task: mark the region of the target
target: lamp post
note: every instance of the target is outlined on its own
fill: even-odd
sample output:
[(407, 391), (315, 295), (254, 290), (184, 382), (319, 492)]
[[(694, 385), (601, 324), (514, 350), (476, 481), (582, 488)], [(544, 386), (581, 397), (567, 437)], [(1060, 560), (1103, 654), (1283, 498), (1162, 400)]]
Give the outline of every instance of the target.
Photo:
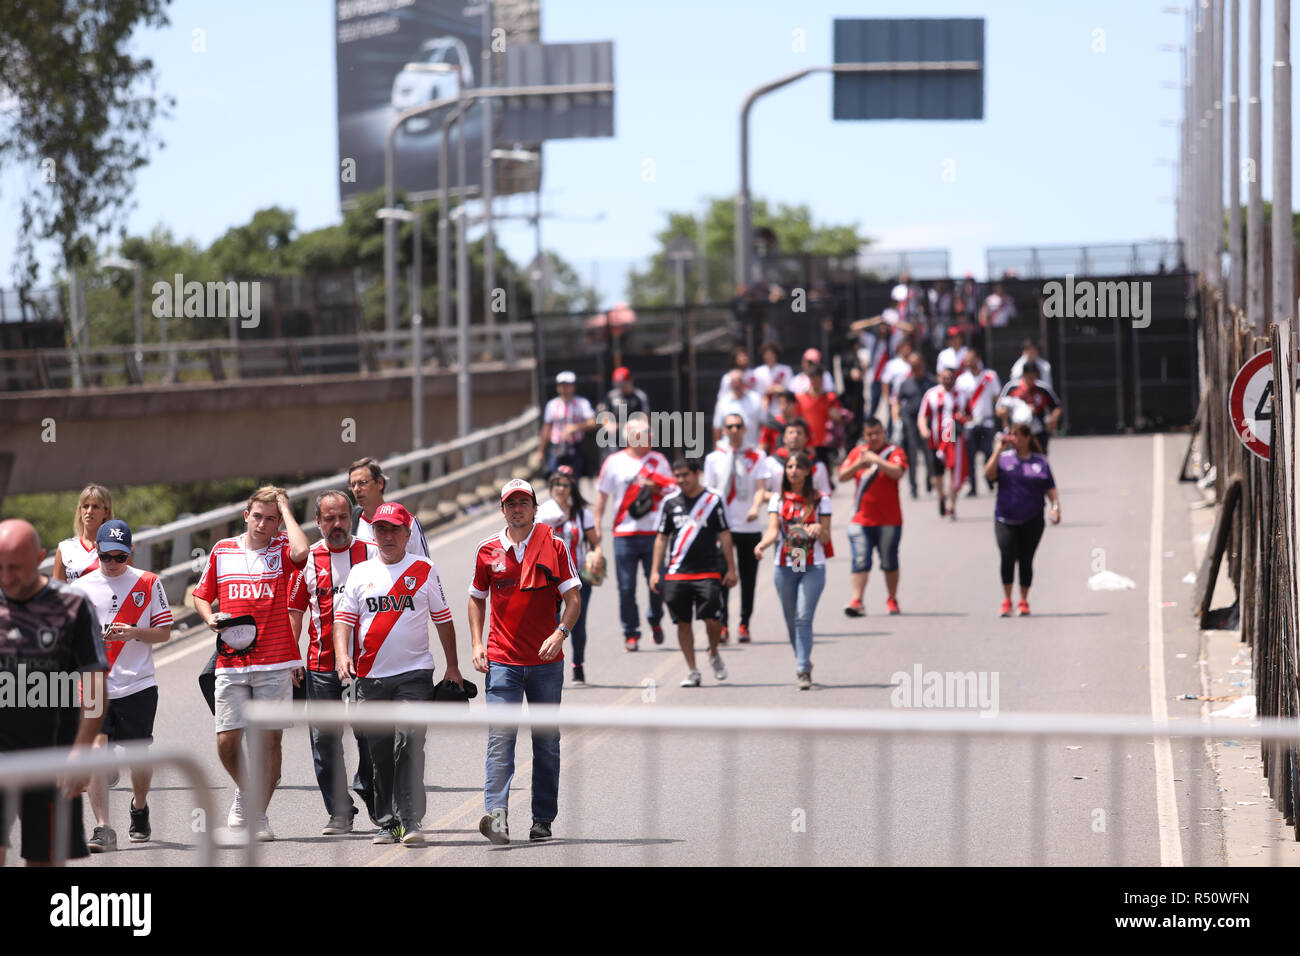
[(405, 222), (414, 223), (413, 234), (413, 270), (411, 294), (412, 376), (412, 450), (418, 450), (424, 447), (423, 421), (422, 339), (421, 290), (421, 244), (422, 222), (418, 212), (398, 207), (384, 207), (377, 212), (377, 217), (388, 223)]
[[(100, 267), (127, 270), (132, 270), (134, 274), (134, 340), (136, 351), (135, 356), (137, 365), (143, 360), (141, 351), (143, 330), (142, 311), (142, 278), (141, 265), (139, 261), (111, 255), (100, 260)], [(165, 344), (165, 333), (161, 338)]]

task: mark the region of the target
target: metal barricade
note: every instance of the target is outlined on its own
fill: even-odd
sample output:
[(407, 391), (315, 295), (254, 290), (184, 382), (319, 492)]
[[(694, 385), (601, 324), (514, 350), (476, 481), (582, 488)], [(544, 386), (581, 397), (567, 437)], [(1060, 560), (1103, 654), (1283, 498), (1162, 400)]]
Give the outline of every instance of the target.
[[(1144, 717), (1043, 714), (980, 715), (971, 711), (719, 709), (685, 707), (489, 706), (378, 702), (354, 705), (313, 703), (309, 720), (317, 728), (391, 731), (396, 726), (482, 731), (494, 727), (558, 729), (569, 743), (561, 764), (578, 763), (611, 735), (638, 735), (645, 742), (638, 756), (627, 749), (606, 752), (612, 769), (598, 774), (570, 771), (560, 784), (569, 843), (564, 865), (578, 863), (590, 843), (616, 842), (640, 845), (640, 858), (625, 862), (652, 865), (664, 862), (660, 847), (677, 841), (662, 834), (663, 827), (690, 817), (716, 821), (714, 864), (732, 865), (770, 862), (977, 865), (1002, 864), (1211, 865), (1224, 863), (1221, 847), (1209, 840), (1204, 813), (1225, 808), (1203, 806), (1215, 788), (1205, 743), (1211, 740), (1296, 743), (1300, 733), (1298, 720), (1156, 722)], [(590, 826), (587, 809), (594, 778), (607, 800), (631, 786), (640, 805), (623, 805), (616, 822), (632, 821), (642, 836), (617, 840), (587, 839), (610, 820)], [(1101, 776), (1103, 760), (1111, 773), (1102, 796), (1048, 800), (1048, 776), (1069, 773), (1074, 782)], [(249, 729), (283, 726), (304, 716), (298, 706), (254, 701), (246, 711)], [(712, 777), (672, 772), (676, 753), (696, 756), (718, 739)], [(250, 733), (250, 792), (262, 785), (265, 744), (261, 734)], [(1176, 742), (1197, 783), (1175, 779), (1168, 751)], [(952, 768), (950, 790), (938, 790), (925, 769), (935, 761)], [(838, 822), (844, 836), (827, 843), (825, 821)], [(918, 807), (939, 825), (919, 829), (913, 815)], [(777, 837), (785, 821), (785, 833), (801, 834), (822, 828), (816, 839)], [(745, 784), (762, 773), (770, 788), (760, 793)], [(1106, 836), (1104, 849), (1086, 845), (1087, 833)], [(260, 848), (250, 842), (245, 863), (255, 866)], [(1180, 790), (1192, 819), (1179, 820)], [(1279, 863), (1281, 836), (1273, 841), (1271, 863)], [(472, 799), (455, 812), (467, 816)], [(1062, 833), (1082, 844), (1062, 844)], [(757, 831), (753, 815), (766, 815)]]
[[(72, 757), (68, 748), (46, 748), (21, 751), (0, 755), (0, 791), (10, 806), (16, 806), (23, 788), (55, 784), (63, 777), (85, 775), (117, 769), (135, 769), (172, 766), (187, 779), (194, 793), (196, 809), (202, 812), (203, 827), (198, 828), (197, 866), (206, 867), (213, 865), (213, 804), (209, 784), (197, 760), (192, 754), (175, 747), (158, 747), (143, 743), (134, 743), (101, 750), (81, 752)], [(66, 862), (71, 834), (71, 800), (60, 800), (56, 805), (54, 863)]]

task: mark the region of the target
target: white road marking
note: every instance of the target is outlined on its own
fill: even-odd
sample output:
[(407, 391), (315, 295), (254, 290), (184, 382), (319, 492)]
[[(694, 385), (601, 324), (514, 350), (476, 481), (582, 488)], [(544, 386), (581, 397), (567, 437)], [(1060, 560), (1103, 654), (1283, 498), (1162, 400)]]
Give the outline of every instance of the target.
[[(1164, 495), (1163, 450), (1163, 434), (1156, 433), (1153, 444), (1152, 502), (1149, 550), (1148, 639), (1148, 663), (1152, 719), (1163, 722), (1168, 720), (1167, 695), (1164, 661), (1162, 598), (1162, 552)], [(1183, 863), (1170, 738), (1165, 737), (1154, 740), (1157, 811), (1161, 866), (1182, 867)]]

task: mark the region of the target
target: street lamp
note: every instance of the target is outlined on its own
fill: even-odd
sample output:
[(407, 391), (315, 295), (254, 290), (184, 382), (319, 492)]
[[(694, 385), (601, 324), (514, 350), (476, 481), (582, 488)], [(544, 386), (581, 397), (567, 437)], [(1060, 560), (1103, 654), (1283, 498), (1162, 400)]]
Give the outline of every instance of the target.
[(419, 450), (424, 447), (423, 416), (421, 279), (421, 244), (422, 222), (418, 212), (398, 207), (384, 207), (377, 211), (377, 217), (388, 223), (404, 222), (413, 223), (413, 270), (411, 296), (412, 371), (412, 450)]

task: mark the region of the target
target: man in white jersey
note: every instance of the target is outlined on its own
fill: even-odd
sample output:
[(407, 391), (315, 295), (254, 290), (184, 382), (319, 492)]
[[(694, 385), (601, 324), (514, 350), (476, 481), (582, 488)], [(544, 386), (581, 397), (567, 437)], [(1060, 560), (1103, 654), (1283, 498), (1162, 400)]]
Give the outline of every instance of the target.
[[(787, 422), (782, 435), (783, 445), (766, 459), (750, 508), (746, 516), (747, 520), (759, 519), (760, 523), (766, 520), (768, 502), (772, 497), (780, 495), (787, 461), (790, 455), (800, 453), (812, 454), (807, 448), (808, 436), (808, 424), (800, 417)], [(814, 460), (811, 478), (814, 489), (821, 495), (832, 495), (828, 469), (824, 463)]]
[[(751, 639), (749, 627), (754, 601), (754, 590), (758, 563), (752, 552), (761, 538), (764, 525), (757, 515), (752, 519), (748, 516), (756, 491), (766, 480), (768, 457), (746, 443), (747, 425), (740, 414), (727, 414), (724, 423), (727, 441), (704, 458), (703, 485), (718, 492), (722, 499), (738, 571), (741, 596), (738, 635), (739, 643), (749, 643)], [(726, 643), (729, 636), (729, 587), (721, 590), (722, 618), (721, 640)]]
[[(343, 692), (334, 656), (333, 631), (336, 606), (352, 569), (379, 554), (375, 545), (357, 539), (349, 532), (351, 502), (343, 491), (324, 491), (316, 501), (316, 523), (324, 538), (311, 547), (306, 567), (296, 576), (289, 600), (290, 623), (296, 641), (300, 638), (303, 615), (308, 615), (308, 639), (305, 675), (306, 700), (339, 701)], [(309, 731), (315, 774), (329, 818), (321, 834), (333, 835), (351, 832), (357, 809), (347, 792), (342, 734), (311, 726)], [(352, 785), (377, 824), (373, 803), (373, 776), (369, 752), (361, 733), (357, 730), (358, 768)]]
[[(376, 539), (372, 523), (375, 512), (383, 503), (388, 479), (378, 461), (371, 456), (355, 461), (349, 468), (349, 487), (355, 497), (360, 511), (353, 514), (353, 533), (359, 541), (374, 543)], [(429, 557), (429, 550), (425, 534), (417, 517), (412, 513), (407, 550), (412, 554)]]
[[(132, 549), (132, 531), (125, 522), (115, 518), (100, 525), (96, 537), (98, 568), (75, 580), (71, 588), (84, 595), (93, 606), (103, 629), (103, 638), (110, 669), (107, 680), (108, 710), (94, 745), (96, 750), (131, 741), (151, 742), (158, 697), (152, 653), (153, 646), (169, 640), (173, 618), (161, 581), (153, 573), (127, 566)], [(87, 845), (91, 852), (110, 852), (117, 849), (117, 836), (109, 821), (108, 781), (103, 774), (92, 776), (88, 797), (97, 823)], [(129, 835), (130, 842), (147, 842), (151, 836), (147, 798), (153, 772), (148, 768), (131, 769), (132, 792)]]
[[(636, 598), (638, 568), (642, 569), (648, 584), (655, 540), (665, 493), (676, 487), (670, 465), (664, 455), (651, 449), (649, 424), (645, 418), (638, 416), (628, 421), (625, 438), (627, 447), (606, 459), (597, 481), (598, 496), (594, 508), (595, 527), (599, 530), (611, 501), (614, 507), (613, 527), (615, 563), (625, 650), (633, 653), (639, 648), (640, 628)], [(662, 625), (663, 607), (661, 595), (651, 590), (649, 597), (648, 621), (656, 645), (664, 641)]]
[[(339, 680), (345, 684), (356, 681), (356, 701), (429, 701), (433, 699), (435, 662), (430, 649), (428, 620), (433, 620), (447, 661), (445, 679), (461, 684), (454, 626), (437, 569), (429, 559), (407, 553), (411, 515), (399, 503), (386, 503), (375, 512), (374, 520), (379, 556), (352, 568), (335, 612), (334, 652)], [(420, 845), (426, 841), (421, 828), (426, 806), (424, 780), (425, 732), (422, 727), (398, 727), (392, 732), (370, 732), (365, 735), (373, 766), (375, 812), (381, 829), (374, 843)], [(355, 660), (352, 640), (355, 631)]]
[(540, 434), (540, 445), (547, 474), (553, 473), (562, 465), (569, 465), (580, 479), (586, 473), (583, 446), (586, 433), (596, 428), (595, 411), (585, 397), (576, 395), (576, 374), (571, 371), (561, 371), (555, 378), (557, 395), (549, 400), (543, 410), (543, 422)]
[(966, 425), (966, 440), (967, 472), (969, 480), (968, 497), (976, 497), (977, 474), (975, 463), (977, 453), (982, 453), (986, 464), (992, 454), (993, 441), (996, 430), (995, 404), (1003, 387), (994, 369), (984, 367), (979, 350), (972, 348), (967, 353), (965, 370), (958, 376), (955, 387), (969, 408), (970, 420)]

